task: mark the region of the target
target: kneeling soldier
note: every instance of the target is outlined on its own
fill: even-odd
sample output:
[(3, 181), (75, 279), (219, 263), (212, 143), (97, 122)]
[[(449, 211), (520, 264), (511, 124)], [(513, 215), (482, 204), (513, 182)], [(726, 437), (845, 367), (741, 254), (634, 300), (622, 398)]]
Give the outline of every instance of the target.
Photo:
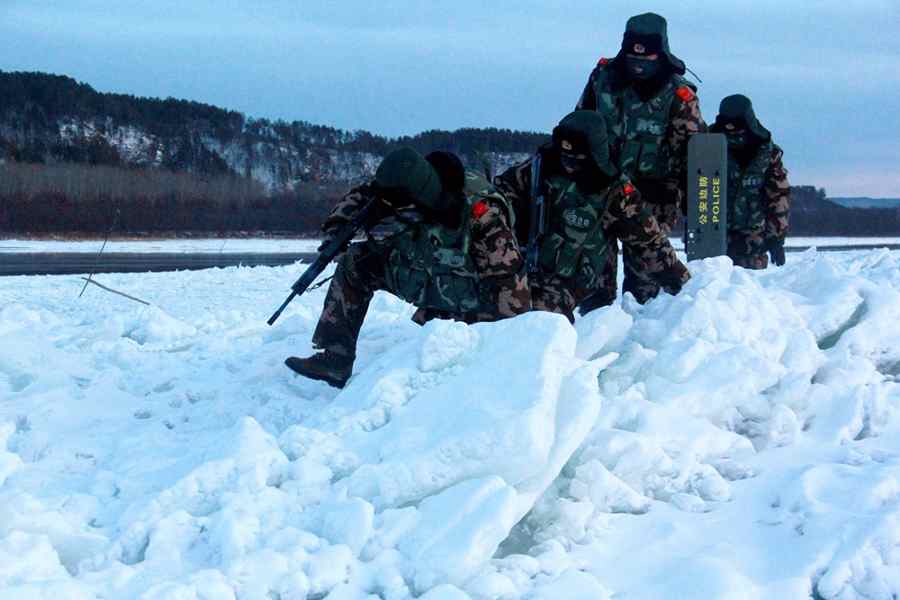
[[(676, 294), (690, 277), (688, 270), (679, 260), (647, 203), (642, 202), (638, 191), (610, 162), (605, 120), (598, 112), (581, 110), (567, 115), (553, 131), (552, 142), (540, 148), (535, 156), (509, 169), (495, 179), (496, 188), (512, 202), (516, 215), (516, 230), (519, 241), (528, 240), (529, 252), (528, 275), (534, 309), (563, 313), (574, 322), (574, 310), (581, 301), (609, 284), (607, 265), (611, 239), (618, 239), (628, 249), (641, 273), (672, 294)], [(535, 239), (531, 207), (540, 196), (545, 204), (545, 225), (541, 239)], [(532, 248), (537, 249), (537, 261), (532, 265)], [(535, 176), (538, 184), (532, 187)]]
[(531, 307), (524, 262), (512, 230), (512, 213), (504, 198), (493, 191), (487, 180), (464, 170), (457, 156), (444, 152), (429, 153), (427, 160), (411, 149), (405, 148), (390, 153), (378, 167), (374, 181), (350, 191), (322, 224), (326, 237), (351, 220), (357, 211), (375, 197), (379, 202), (367, 226), (367, 240), (350, 245), (337, 265), (313, 339), (313, 345), (321, 351), (307, 358), (289, 357), (284, 363), (300, 375), (326, 382), (335, 387), (343, 387), (351, 376), (359, 333), (375, 290), (386, 290), (419, 307), (413, 319), (420, 323), (435, 317), (456, 319), (468, 322), (496, 320), (528, 311)]

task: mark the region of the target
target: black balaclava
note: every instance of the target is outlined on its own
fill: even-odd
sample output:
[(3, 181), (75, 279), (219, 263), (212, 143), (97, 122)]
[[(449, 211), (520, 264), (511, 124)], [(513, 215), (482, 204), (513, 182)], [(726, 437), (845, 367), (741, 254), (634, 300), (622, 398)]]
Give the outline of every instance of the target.
[(725, 134), (728, 142), (729, 152), (733, 153), (739, 163), (748, 163), (755, 155), (760, 146), (771, 139), (771, 133), (758, 121), (749, 98), (740, 94), (735, 94), (724, 98), (720, 104), (719, 112), (714, 123), (710, 128), (711, 132)]
[(442, 186), (442, 195), (449, 199), (446, 201), (447, 209), (434, 213), (435, 218), (452, 229), (458, 227), (460, 223), (460, 207), (464, 200), (465, 170), (461, 160), (454, 153), (447, 151), (434, 151), (428, 154), (425, 158), (437, 172)]
[[(552, 170), (574, 181), (582, 191), (588, 193), (606, 188), (612, 181), (616, 173), (615, 169), (609, 161), (605, 124), (602, 117), (594, 111), (576, 111), (566, 116), (552, 132), (552, 155), (554, 164), (550, 165)], [(566, 166), (573, 167), (567, 171)]]
[(441, 181), (442, 187), (446, 192), (462, 192), (465, 184), (465, 171), (462, 163), (458, 156), (451, 152), (447, 151), (435, 151), (428, 154), (425, 158), (437, 172)]
[[(642, 35), (626, 32), (623, 39), (622, 50), (624, 54), (624, 73), (631, 81), (647, 81), (655, 78), (661, 70), (667, 70), (667, 63), (662, 53), (661, 38), (656, 35)], [(657, 54), (656, 60), (649, 60), (645, 58), (637, 58)]]

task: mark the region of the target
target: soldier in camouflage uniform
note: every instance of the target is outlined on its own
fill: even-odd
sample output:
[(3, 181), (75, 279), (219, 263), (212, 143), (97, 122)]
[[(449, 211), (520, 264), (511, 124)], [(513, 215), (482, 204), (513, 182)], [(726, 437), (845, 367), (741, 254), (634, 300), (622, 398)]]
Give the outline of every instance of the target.
[(299, 374), (343, 388), (352, 373), (358, 335), (375, 290), (386, 290), (419, 307), (413, 319), (421, 324), (432, 318), (451, 318), (468, 322), (496, 320), (525, 312), (531, 309), (530, 293), (523, 267), (524, 262), (512, 229), (512, 212), (506, 200), (496, 192), (484, 178), (464, 170), (457, 156), (437, 151), (425, 159), (409, 148), (390, 153), (378, 168), (374, 182), (351, 190), (338, 204), (322, 226), (327, 237), (352, 219), (358, 210), (374, 198), (378, 203), (368, 225), (366, 241), (352, 244), (338, 262), (313, 339), (313, 346), (322, 351), (303, 359), (291, 356), (284, 362)]
[(776, 265), (781, 266), (785, 263), (784, 242), (788, 228), (788, 216), (790, 204), (790, 188), (782, 161), (783, 151), (772, 140), (771, 133), (758, 121), (749, 98), (739, 94), (726, 97), (721, 102), (718, 115), (711, 131), (725, 134), (728, 144), (728, 255), (737, 266), (753, 269), (765, 269), (768, 265), (768, 254)]
[[(687, 67), (669, 49), (666, 19), (654, 13), (645, 13), (628, 19), (620, 52), (611, 60), (601, 59), (591, 74), (576, 108), (597, 111), (605, 118), (609, 133), (613, 163), (631, 179), (649, 205), (663, 232), (667, 235), (675, 228), (685, 210), (687, 147), (689, 137), (706, 129), (700, 110), (695, 87), (683, 77)], [(640, 303), (657, 295), (659, 288), (642, 269), (640, 258), (623, 248), (625, 274), (623, 291), (631, 291)], [(616, 298), (617, 247), (615, 240), (610, 240), (605, 290), (582, 304), (582, 312), (610, 303)]]
[[(606, 280), (610, 240), (619, 239), (636, 265), (650, 280), (670, 293), (677, 294), (690, 276), (686, 267), (678, 259), (667, 237), (655, 218), (651, 207), (642, 201), (639, 191), (610, 163), (605, 120), (595, 111), (575, 111), (564, 118), (554, 130), (552, 142), (540, 148), (535, 156), (509, 169), (495, 179), (494, 184), (513, 204), (516, 215), (516, 233), (521, 242), (529, 239), (532, 197), (542, 194), (546, 205), (546, 231), (540, 243), (538, 264), (528, 275), (534, 309), (561, 313), (573, 321), (576, 306), (603, 286)], [(540, 184), (533, 191), (532, 182), (536, 175)]]

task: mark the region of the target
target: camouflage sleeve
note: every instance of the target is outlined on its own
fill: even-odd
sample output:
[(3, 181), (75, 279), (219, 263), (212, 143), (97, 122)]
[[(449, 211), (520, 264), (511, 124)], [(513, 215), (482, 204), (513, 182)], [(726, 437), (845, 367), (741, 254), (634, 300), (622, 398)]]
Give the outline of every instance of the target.
[(787, 233), (789, 224), (790, 194), (790, 187), (787, 176), (787, 171), (782, 163), (783, 151), (778, 147), (773, 154), (772, 162), (766, 172), (764, 190), (766, 201), (766, 221), (764, 237), (768, 240), (784, 241)]
[(671, 204), (679, 207), (684, 215), (684, 200), (686, 196), (687, 176), (687, 145), (690, 137), (698, 133), (703, 133), (707, 132), (707, 126), (701, 115), (699, 101), (696, 95), (690, 93), (689, 99), (685, 100), (680, 97), (675, 97), (670, 115), (670, 123), (665, 142), (668, 148), (668, 156), (670, 157), (669, 174), (665, 182), (666, 190), (673, 195)]
[(491, 296), (497, 303), (497, 315), (501, 318), (514, 316), (530, 310), (531, 306), (530, 290), (524, 268), (524, 259), (513, 231), (508, 221), (507, 210), (501, 201), (488, 197), (477, 201), (473, 207), (471, 230), (471, 253), (481, 282), (491, 288)]
[[(651, 208), (641, 200), (639, 192), (629, 185), (615, 189), (610, 194), (607, 208), (602, 217), (602, 223), (605, 230), (609, 231), (630, 249), (639, 262), (639, 267), (642, 274), (654, 280), (669, 293), (676, 294), (690, 278), (689, 270), (677, 257), (674, 249), (653, 215)], [(631, 193), (626, 192), (626, 188), (631, 188)]]
[(321, 230), (326, 234), (331, 234), (338, 228), (344, 224), (352, 220), (357, 211), (363, 206), (368, 199), (368, 191), (365, 186), (361, 186), (352, 189), (339, 200), (321, 226)]
[[(513, 166), (494, 178), (493, 183), (496, 189), (517, 209), (528, 204), (528, 199), (531, 193), (531, 168), (533, 157)], [(516, 211), (517, 216), (521, 214), (518, 210)]]
[(594, 88), (594, 72), (592, 72), (578, 101), (575, 107), (575, 110), (597, 110), (597, 100)]
[(656, 219), (663, 233), (668, 236), (678, 225), (681, 221), (681, 217), (687, 215), (686, 198), (686, 191), (680, 183), (674, 180), (667, 180), (664, 185), (666, 194), (670, 201), (654, 205)]

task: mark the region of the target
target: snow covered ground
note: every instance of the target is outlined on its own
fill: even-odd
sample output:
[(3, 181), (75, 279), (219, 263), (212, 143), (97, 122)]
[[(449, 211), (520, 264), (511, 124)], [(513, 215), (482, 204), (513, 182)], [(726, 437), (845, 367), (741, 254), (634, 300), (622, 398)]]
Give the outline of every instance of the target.
[[(265, 253), (292, 253), (313, 252), (319, 244), (319, 240), (297, 239), (175, 239), (177, 240), (110, 241), (107, 245), (105, 252), (156, 253), (217, 253), (221, 252), (238, 253), (250, 252)], [(0, 239), (0, 253), (75, 252), (93, 253), (99, 251), (103, 240), (77, 241), (64, 241)], [(868, 244), (900, 244), (900, 237), (871, 237), (867, 238), (827, 237), (812, 238), (808, 237), (790, 237), (787, 241), (787, 247), (830, 246), (838, 246)], [(673, 238), (672, 243), (677, 248), (683, 248), (682, 240)]]
[(295, 301), (272, 329), (264, 323), (299, 271), (299, 267), (215, 269), (211, 271), (97, 276), (102, 283), (153, 302), (149, 308), (92, 288), (79, 300), (77, 276), (0, 278), (0, 598), (373, 600), (556, 599), (894, 599), (900, 587), (900, 252), (806, 253), (789, 255), (787, 267), (756, 273), (733, 268), (725, 257), (691, 264), (694, 278), (679, 297), (662, 296), (641, 308), (629, 298), (570, 324), (560, 316), (535, 313), (495, 324), (432, 322), (422, 329), (408, 321), (413, 308), (387, 295), (377, 294), (363, 329), (355, 376), (343, 392), (293, 375), (281, 364), (285, 356), (306, 354), (325, 288)]

